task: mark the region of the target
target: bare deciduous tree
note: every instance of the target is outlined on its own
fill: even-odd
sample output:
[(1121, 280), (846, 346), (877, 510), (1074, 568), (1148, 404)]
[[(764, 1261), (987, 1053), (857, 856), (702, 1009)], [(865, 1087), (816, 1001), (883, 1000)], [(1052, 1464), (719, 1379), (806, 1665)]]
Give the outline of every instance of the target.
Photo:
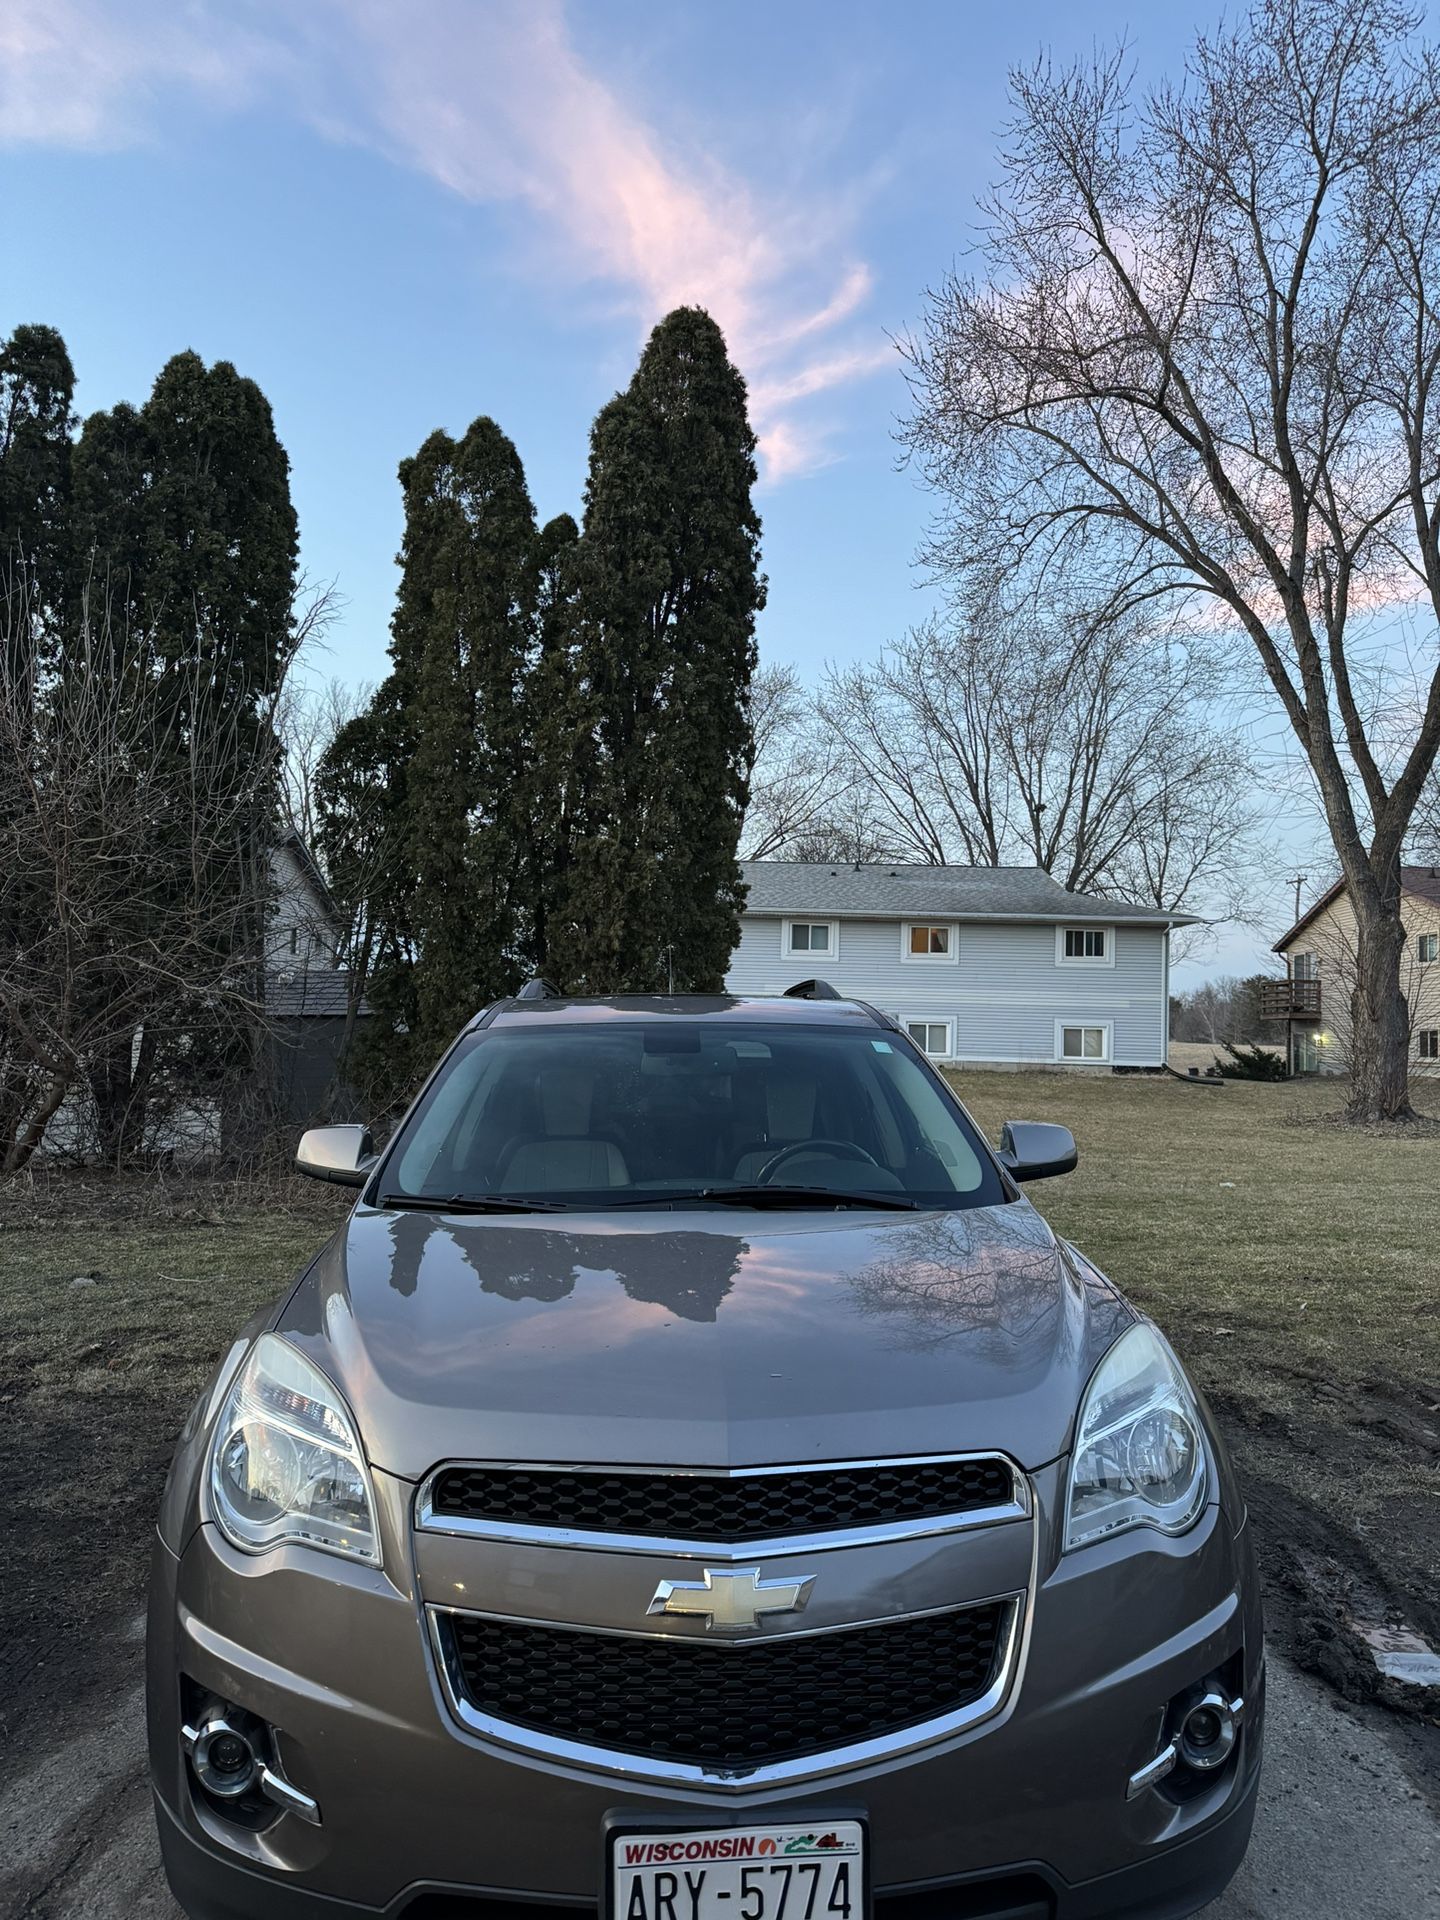
[(886, 652), (876, 666), (832, 673), (821, 697), (822, 712), (891, 844), (911, 860), (989, 865), (1035, 863), (1071, 890), (1130, 898), (1171, 910), (1207, 905), (1223, 918), (1238, 913), (1253, 823), (1250, 782), (1242, 743), (1209, 720), (1207, 702), (1218, 689), (1214, 663), (1206, 647), (1180, 644), (1143, 613), (1043, 618), (986, 590), (953, 627), (920, 629)]
[[(115, 1059), (154, 1061), (186, 1051), (199, 1033), (219, 1055), (234, 1032), (251, 1033), (260, 1019), (253, 932), (265, 915), (267, 877), (254, 855), (256, 813), (269, 805), (271, 768), (253, 764), (249, 781), (235, 782), (242, 722), (234, 703), (218, 704), (205, 663), (171, 663), (162, 680), (148, 651), (82, 616), (78, 635), (59, 671), (43, 672), (30, 649), (0, 647), (0, 1173), (26, 1165), (69, 1095), (88, 1093), (91, 1077)], [(140, 1101), (154, 1093), (157, 1076), (149, 1070), (129, 1076)], [(189, 722), (182, 737), (173, 731), (178, 676)], [(25, 617), (18, 594), (8, 603), (15, 618)], [(126, 1133), (145, 1130), (143, 1111)]]
[(774, 665), (758, 669), (751, 681), (748, 704), (755, 748), (740, 853), (742, 860), (804, 857), (793, 849), (837, 808), (842, 794), (841, 756), (830, 730), (817, 725), (812, 706), (794, 666)]
[(1136, 97), (1124, 53), (1064, 72), (1043, 64), (1011, 78), (1016, 107), (1001, 190), (986, 209), (986, 278), (954, 277), (936, 291), (910, 355), (916, 407), (909, 444), (953, 509), (936, 556), (958, 572), (1087, 543), (1126, 561), (1133, 593), (1207, 600), (1249, 641), (1310, 765), (1358, 920), (1351, 1116), (1409, 1118), (1399, 876), (1402, 845), (1440, 744), (1440, 681), (1433, 650), (1420, 698), (1404, 729), (1368, 725), (1355, 668), (1365, 609), (1412, 589), (1440, 619), (1440, 67), (1414, 39), (1421, 15), (1393, 0), (1262, 0), (1242, 22), (1198, 43), (1185, 82)]
[(280, 745), (280, 801), (283, 819), (313, 850), (320, 830), (318, 783), (326, 754), (340, 730), (368, 708), (375, 694), (372, 683), (352, 685), (333, 677), (318, 684), (289, 677), (276, 711), (276, 729)]

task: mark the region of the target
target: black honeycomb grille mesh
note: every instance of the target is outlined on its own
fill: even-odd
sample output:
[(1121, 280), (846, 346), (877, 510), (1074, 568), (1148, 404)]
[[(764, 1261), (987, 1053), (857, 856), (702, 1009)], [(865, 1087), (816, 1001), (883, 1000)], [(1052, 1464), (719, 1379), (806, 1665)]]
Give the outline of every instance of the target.
[(491, 1718), (615, 1753), (737, 1772), (848, 1746), (961, 1710), (984, 1694), (994, 1677), (1008, 1602), (999, 1602), (882, 1625), (719, 1647), (702, 1641), (605, 1635), (516, 1624), (461, 1614), (441, 1615), (453, 1681), (468, 1706)]
[(475, 1465), (445, 1467), (434, 1480), (431, 1503), (434, 1516), (565, 1530), (716, 1542), (743, 1542), (944, 1517), (1000, 1506), (1015, 1499), (1011, 1469), (998, 1458), (877, 1464), (837, 1469), (737, 1476), (589, 1471), (547, 1471)]

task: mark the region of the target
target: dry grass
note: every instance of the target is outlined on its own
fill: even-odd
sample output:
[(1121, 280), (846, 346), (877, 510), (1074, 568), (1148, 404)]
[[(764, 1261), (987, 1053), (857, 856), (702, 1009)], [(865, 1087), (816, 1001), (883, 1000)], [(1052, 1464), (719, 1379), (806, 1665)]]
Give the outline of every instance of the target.
[[(1333, 1591), (1340, 1605), (1385, 1606), (1440, 1640), (1440, 1265), (1436, 1256), (1440, 1155), (1434, 1124), (1389, 1134), (1334, 1125), (1345, 1089), (1335, 1082), (1190, 1086), (1172, 1079), (1044, 1074), (1010, 1076), (954, 1076), (972, 1112), (992, 1136), (1006, 1117), (1052, 1120), (1072, 1127), (1081, 1149), (1077, 1173), (1030, 1190), (1056, 1230), (1073, 1240), (1166, 1329), (1221, 1418), (1256, 1510), (1274, 1620), (1309, 1612), (1309, 1632)], [(1417, 1098), (1433, 1107), (1436, 1092), (1425, 1086)]]
[(1077, 1173), (1030, 1190), (1046, 1217), (1181, 1339), (1200, 1372), (1214, 1376), (1242, 1363), (1269, 1376), (1279, 1369), (1319, 1369), (1337, 1383), (1381, 1376), (1423, 1388), (1440, 1380), (1440, 1284), (1435, 1255), (1440, 1152), (1429, 1130), (1390, 1137), (1313, 1124), (1341, 1107), (1342, 1088), (1322, 1082), (1188, 1087), (1170, 1079), (1052, 1074), (997, 1076), (953, 1076), (976, 1119), (993, 1136), (1009, 1116), (1056, 1121), (1071, 1127), (1080, 1145)]

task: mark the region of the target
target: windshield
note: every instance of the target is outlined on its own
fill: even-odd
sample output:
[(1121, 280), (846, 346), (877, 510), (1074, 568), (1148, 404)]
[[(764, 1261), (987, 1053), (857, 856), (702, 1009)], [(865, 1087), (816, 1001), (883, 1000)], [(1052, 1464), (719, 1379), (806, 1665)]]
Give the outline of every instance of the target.
[(716, 1024), (670, 1019), (650, 1021), (499, 1026), (468, 1034), (458, 1043), (386, 1156), (378, 1204), (469, 1203), (585, 1208), (702, 1203), (802, 1203), (818, 1189), (813, 1204), (956, 1207), (993, 1204), (1005, 1198), (999, 1177), (960, 1109), (907, 1041), (874, 1028)]

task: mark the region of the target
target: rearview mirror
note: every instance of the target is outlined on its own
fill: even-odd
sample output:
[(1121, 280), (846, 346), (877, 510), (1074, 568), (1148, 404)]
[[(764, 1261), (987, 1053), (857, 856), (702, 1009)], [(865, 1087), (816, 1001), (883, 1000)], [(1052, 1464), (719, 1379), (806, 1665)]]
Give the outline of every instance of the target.
[(341, 1124), (310, 1129), (301, 1136), (296, 1155), (296, 1170), (309, 1177), (340, 1185), (358, 1187), (364, 1184), (377, 1159), (369, 1128), (358, 1124)]
[(1002, 1130), (998, 1156), (1014, 1180), (1022, 1182), (1058, 1176), (1074, 1170), (1078, 1162), (1077, 1145), (1070, 1130), (1059, 1125), (1009, 1120)]

